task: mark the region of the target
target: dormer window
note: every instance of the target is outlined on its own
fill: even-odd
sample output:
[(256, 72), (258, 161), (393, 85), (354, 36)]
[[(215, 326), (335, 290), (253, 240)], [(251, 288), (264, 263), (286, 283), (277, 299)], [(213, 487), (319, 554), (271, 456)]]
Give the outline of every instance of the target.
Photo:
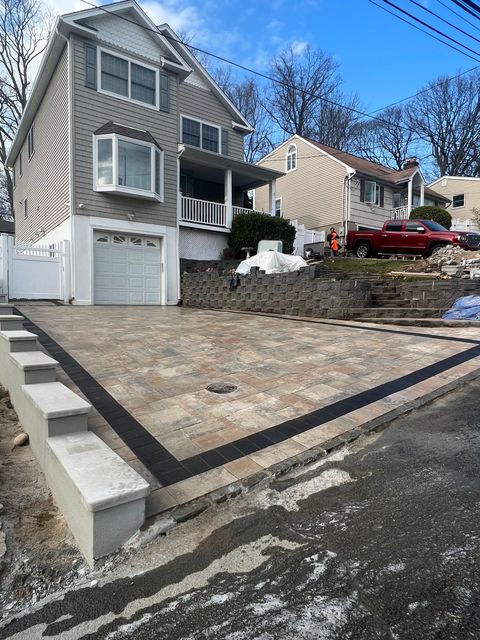
[(291, 172), (297, 168), (297, 146), (293, 144), (288, 147), (286, 158), (286, 173)]
[(96, 135), (94, 139), (94, 190), (100, 192), (113, 192), (117, 194), (163, 201), (163, 151), (154, 143), (130, 138), (116, 134)]

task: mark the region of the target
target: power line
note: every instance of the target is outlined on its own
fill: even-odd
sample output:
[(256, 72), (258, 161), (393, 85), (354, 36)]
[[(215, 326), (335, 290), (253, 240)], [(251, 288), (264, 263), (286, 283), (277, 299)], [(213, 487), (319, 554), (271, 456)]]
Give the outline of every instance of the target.
[[(478, 14), (480, 14), (480, 6), (474, 2), (470, 0), (462, 0), (461, 4), (456, 0), (454, 0), (455, 4), (459, 5), (459, 6), (478, 19)], [(471, 9), (473, 9), (475, 13), (474, 13), (469, 9), (466, 7), (471, 7)]]
[(438, 3), (469, 25), (476, 30), (480, 32), (480, 28), (476, 26), (466, 18), (445, 3), (441, 0), (437, 0)]
[[(374, 116), (366, 112), (338, 103), (323, 96), (305, 90), (292, 84), (286, 83), (274, 77), (223, 57), (200, 48), (184, 42), (167, 34), (161, 34), (167, 39), (180, 44), (186, 47), (230, 65), (274, 83), (299, 92), (299, 93), (310, 96), (339, 108), (344, 109), (362, 116), (390, 125), (391, 123), (385, 119)], [(160, 33), (157, 29), (153, 29), (143, 25), (140, 25), (136, 22), (124, 16), (112, 12), (102, 6), (98, 6), (85, 0), (81, 0), (86, 4), (132, 24), (139, 26), (148, 31), (159, 35)], [(410, 131), (410, 129), (402, 125), (397, 126), (406, 131)]]
[[(379, 118), (373, 115), (391, 106), (394, 106), (428, 91), (443, 84), (445, 80), (419, 91), (412, 95), (369, 113), (364, 112), (332, 101), (307, 91), (300, 89), (255, 70), (200, 48), (184, 42), (167, 34), (162, 34), (167, 39), (233, 66), (237, 67), (245, 71), (281, 85), (287, 88), (292, 88), (306, 95), (312, 96), (341, 108), (389, 125), (393, 124), (383, 118)], [(112, 12), (102, 6), (98, 6), (86, 0), (81, 1), (94, 8), (100, 9), (108, 14), (140, 27), (157, 35), (159, 31), (137, 23), (133, 20)], [(372, 0), (368, 0), (373, 4), (438, 41), (462, 53), (463, 52), (436, 37), (404, 19), (378, 4)], [(446, 79), (450, 80), (455, 79), (478, 69), (480, 65), (476, 66)], [(406, 132), (411, 130), (403, 125), (397, 125)], [(424, 140), (421, 138), (417, 138), (415, 141)]]
[[(474, 50), (458, 41), (413, 15), (409, 12), (399, 7), (388, 0), (381, 0), (381, 1), (407, 16), (426, 27), (428, 29), (453, 42), (464, 49), (468, 50), (476, 56), (479, 54)], [(369, 0), (369, 2), (384, 10), (399, 19), (427, 34), (454, 50), (479, 63), (480, 59), (471, 55), (460, 49), (423, 30), (395, 13), (383, 7), (373, 0)]]
[(462, 3), (457, 0), (452, 0), (455, 4), (463, 10), (465, 11), (475, 18), (478, 19), (478, 15), (471, 10)]
[(442, 22), (463, 34), (479, 43), (480, 43), (480, 39), (470, 34), (466, 31), (456, 26), (447, 20), (443, 18), (437, 14), (421, 4), (415, 0), (409, 0), (411, 3), (420, 8)]

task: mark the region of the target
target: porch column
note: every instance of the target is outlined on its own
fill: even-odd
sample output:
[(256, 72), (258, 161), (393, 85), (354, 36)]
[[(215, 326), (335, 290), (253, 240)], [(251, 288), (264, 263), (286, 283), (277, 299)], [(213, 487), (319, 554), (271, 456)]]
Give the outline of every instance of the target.
[(413, 195), (413, 179), (411, 178), (408, 183), (408, 188), (407, 209), (407, 215), (409, 216), (412, 209)]
[(420, 187), (420, 206), (423, 206), (424, 204), (424, 194), (425, 186), (422, 179), (422, 181)]
[(233, 217), (232, 202), (232, 171), (230, 168), (226, 168), (224, 176), (224, 199), (226, 207), (226, 219), (225, 223), (227, 228), (231, 228), (232, 224)]
[(269, 204), (270, 208), (269, 212), (271, 215), (275, 215), (275, 211), (276, 191), (276, 179), (273, 179), (269, 184)]

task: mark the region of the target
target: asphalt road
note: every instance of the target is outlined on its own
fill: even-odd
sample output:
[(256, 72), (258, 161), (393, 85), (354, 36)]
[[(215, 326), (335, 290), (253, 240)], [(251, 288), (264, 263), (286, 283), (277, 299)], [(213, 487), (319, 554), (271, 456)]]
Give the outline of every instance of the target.
[(28, 613), (0, 630), (0, 638), (59, 638), (184, 640), (188, 639), (243, 640), (317, 639), (340, 640), (427, 640), (480, 638), (480, 490), (480, 383), (476, 382), (396, 422), (379, 435), (355, 446), (348, 456), (340, 453), (324, 464), (282, 481), (255, 496), (255, 509), (214, 530), (192, 551), (165, 563), (152, 555), (152, 569), (141, 575), (112, 580), (100, 586), (73, 591)]

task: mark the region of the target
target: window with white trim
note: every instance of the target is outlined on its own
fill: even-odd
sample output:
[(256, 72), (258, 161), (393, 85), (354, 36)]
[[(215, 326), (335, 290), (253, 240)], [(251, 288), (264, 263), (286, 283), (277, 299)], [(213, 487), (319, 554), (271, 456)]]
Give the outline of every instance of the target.
[(275, 199), (275, 217), (281, 217), (282, 215), (282, 199), (281, 197)]
[(115, 192), (120, 194), (155, 199), (163, 201), (164, 180), (163, 173), (163, 152), (155, 144), (124, 137), (116, 134), (94, 136), (94, 187), (96, 191), (105, 192)]
[(23, 174), (23, 165), (22, 152), (20, 152), (19, 157), (19, 174), (21, 178)]
[(111, 94), (154, 108), (159, 108), (158, 99), (159, 93), (158, 89), (159, 75), (159, 70), (153, 67), (139, 63), (128, 58), (99, 49), (98, 80), (98, 87), (101, 92)]
[(453, 195), (452, 202), (452, 208), (457, 208), (464, 207), (465, 203), (465, 199), (464, 194), (456, 194), (458, 195)]
[(288, 147), (286, 158), (286, 171), (287, 173), (296, 169), (297, 167), (297, 147), (293, 144)]
[(182, 143), (199, 148), (217, 153), (220, 153), (221, 143), (221, 128), (204, 122), (185, 117), (182, 117)]
[(28, 215), (28, 203), (27, 198), (24, 198), (23, 203), (23, 211), (24, 219), (27, 219)]

